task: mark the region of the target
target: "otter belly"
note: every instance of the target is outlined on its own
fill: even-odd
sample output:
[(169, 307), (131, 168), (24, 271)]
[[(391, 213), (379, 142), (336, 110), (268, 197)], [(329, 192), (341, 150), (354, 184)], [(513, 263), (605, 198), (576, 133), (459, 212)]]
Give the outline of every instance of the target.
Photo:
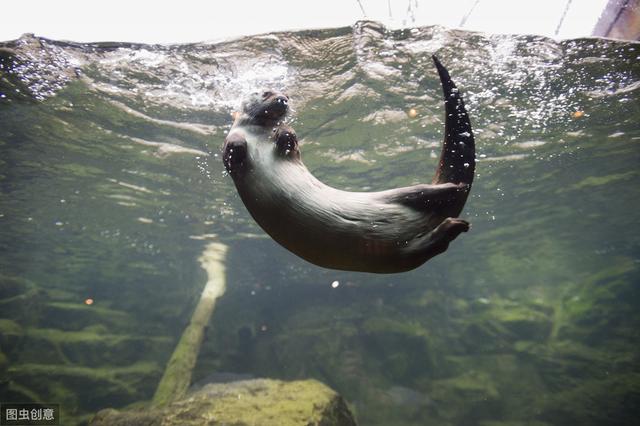
[(428, 236), (434, 220), (439, 223), (445, 218), (436, 218), (399, 204), (385, 202), (379, 193), (351, 192), (339, 190), (326, 185), (315, 178), (302, 163), (280, 162), (257, 162), (252, 170), (241, 177), (236, 186), (243, 202), (254, 219), (273, 239), (292, 252), (317, 265), (334, 269), (385, 273), (403, 271), (415, 268), (425, 261), (425, 254), (419, 250), (420, 242)]

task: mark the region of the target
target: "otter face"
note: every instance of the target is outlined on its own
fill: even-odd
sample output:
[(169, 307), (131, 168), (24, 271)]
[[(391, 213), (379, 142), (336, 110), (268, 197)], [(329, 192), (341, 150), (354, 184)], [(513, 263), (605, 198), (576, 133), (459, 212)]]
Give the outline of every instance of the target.
[(286, 116), (289, 108), (289, 96), (275, 91), (268, 90), (261, 93), (254, 93), (242, 104), (243, 118), (247, 124), (252, 124), (262, 126), (271, 126), (276, 124)]

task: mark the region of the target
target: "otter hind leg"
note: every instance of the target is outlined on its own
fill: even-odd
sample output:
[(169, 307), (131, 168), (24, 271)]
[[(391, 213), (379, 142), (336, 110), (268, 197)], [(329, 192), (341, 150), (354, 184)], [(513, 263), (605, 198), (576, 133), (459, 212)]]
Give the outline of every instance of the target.
[(467, 232), (470, 228), (469, 222), (459, 218), (446, 217), (433, 231), (421, 238), (415, 250), (423, 255), (426, 255), (425, 261), (447, 250), (449, 243), (455, 239), (463, 232)]
[(445, 183), (433, 185), (425, 184), (415, 185), (410, 187), (400, 188), (390, 191), (386, 198), (386, 202), (395, 202), (412, 208), (419, 211), (424, 211), (444, 208), (446, 212), (451, 205), (457, 205), (465, 199), (470, 188), (468, 184), (464, 183)]
[(441, 233), (442, 237), (450, 242), (457, 238), (460, 233), (465, 232), (469, 230), (471, 226), (469, 222), (465, 220), (459, 218), (455, 218), (447, 217), (435, 230), (436, 233)]

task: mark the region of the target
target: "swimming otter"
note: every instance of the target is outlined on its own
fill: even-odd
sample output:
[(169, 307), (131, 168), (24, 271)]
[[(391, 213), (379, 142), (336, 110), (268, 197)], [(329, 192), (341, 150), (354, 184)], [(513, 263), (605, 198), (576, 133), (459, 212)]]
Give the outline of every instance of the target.
[(335, 269), (379, 273), (393, 273), (411, 270), (446, 250), (450, 242), (469, 229), (469, 222), (458, 218), (470, 191), (475, 169), (475, 150), (472, 129), (461, 97), (448, 72), (433, 55), (443, 88), (446, 113), (445, 137), (437, 171), (431, 184), (423, 184), (377, 192), (347, 192), (327, 186), (314, 177), (302, 163), (296, 133), (282, 122), (288, 111), (289, 98), (283, 94), (270, 91), (254, 95), (244, 103), (224, 143), (223, 160), (247, 209), (256, 221), (272, 238), (297, 255), (316, 265)]

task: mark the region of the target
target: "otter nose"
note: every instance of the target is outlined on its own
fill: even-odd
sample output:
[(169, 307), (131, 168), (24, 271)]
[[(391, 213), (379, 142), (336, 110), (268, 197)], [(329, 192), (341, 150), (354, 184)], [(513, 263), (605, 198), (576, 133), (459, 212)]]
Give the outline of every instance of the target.
[(277, 95), (275, 100), (279, 103), (286, 105), (288, 104), (289, 99), (286, 95), (280, 94), (281, 95)]

